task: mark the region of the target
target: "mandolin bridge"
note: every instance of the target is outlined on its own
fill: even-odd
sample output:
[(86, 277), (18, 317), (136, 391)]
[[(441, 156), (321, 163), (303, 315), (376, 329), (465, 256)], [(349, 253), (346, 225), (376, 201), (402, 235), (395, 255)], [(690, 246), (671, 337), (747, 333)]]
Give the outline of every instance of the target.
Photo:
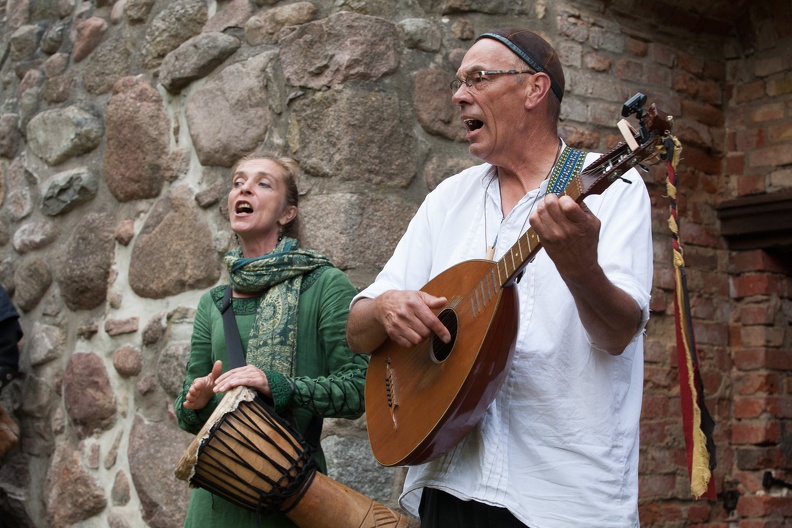
[(394, 374), (394, 370), (391, 366), (391, 359), (386, 357), (385, 361), (386, 365), (385, 372), (385, 385), (387, 402), (393, 423), (394, 429), (398, 429), (398, 426), (395, 414), (398, 405), (398, 401), (396, 393), (396, 379)]

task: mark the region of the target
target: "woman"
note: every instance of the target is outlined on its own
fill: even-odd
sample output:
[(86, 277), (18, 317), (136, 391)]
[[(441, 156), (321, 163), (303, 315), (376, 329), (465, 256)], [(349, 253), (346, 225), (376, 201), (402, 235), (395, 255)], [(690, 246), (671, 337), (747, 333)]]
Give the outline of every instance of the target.
[[(299, 169), (293, 160), (266, 154), (245, 157), (232, 168), (232, 188), (228, 196), (228, 212), (232, 229), (241, 245), (224, 256), (233, 292), (232, 304), (246, 359), (247, 366), (228, 370), (221, 306), (226, 286), (218, 286), (203, 295), (197, 308), (184, 387), (175, 404), (179, 426), (196, 435), (227, 391), (241, 384), (254, 389), (271, 402), (276, 412), (296, 425), (313, 447), (312, 453), (321, 471), (326, 471), (325, 460), (318, 441), (321, 424), (314, 416), (357, 418), (363, 414), (366, 359), (350, 352), (345, 340), (345, 326), (350, 302), (356, 291), (344, 274), (319, 253), (299, 248), (298, 194), (295, 178)], [(233, 526), (257, 526), (257, 516), (200, 488), (193, 490), (185, 523), (188, 527)], [(260, 517), (260, 527), (294, 527), (293, 523), (280, 513)]]

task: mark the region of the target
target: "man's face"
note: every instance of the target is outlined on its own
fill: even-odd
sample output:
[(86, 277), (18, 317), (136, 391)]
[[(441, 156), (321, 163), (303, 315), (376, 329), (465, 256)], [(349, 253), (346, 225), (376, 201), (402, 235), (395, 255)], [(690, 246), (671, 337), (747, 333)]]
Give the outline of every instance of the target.
[[(520, 74), (516, 75), (498, 75), (486, 76), (472, 87), (462, 84), (452, 97), (452, 101), (460, 107), (462, 123), (467, 129), (466, 137), (471, 155), (494, 165), (501, 165), (505, 155), (509, 157), (509, 150), (520, 144), (516, 140), (525, 124), (525, 92), (528, 82), (519, 82), (531, 74)], [(468, 50), (456, 75), (457, 79), (464, 80), (477, 71), (522, 69), (527, 68), (510, 50), (500, 43), (491, 39), (481, 39)]]

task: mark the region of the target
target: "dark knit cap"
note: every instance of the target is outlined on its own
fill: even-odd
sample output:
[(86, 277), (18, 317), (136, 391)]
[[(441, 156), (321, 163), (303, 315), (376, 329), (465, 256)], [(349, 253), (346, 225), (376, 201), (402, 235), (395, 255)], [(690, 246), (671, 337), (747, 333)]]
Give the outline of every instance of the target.
[(497, 40), (506, 46), (532, 68), (536, 71), (547, 74), (551, 81), (551, 89), (560, 102), (563, 98), (565, 83), (564, 73), (558, 56), (553, 47), (545, 40), (537, 34), (528, 30), (516, 28), (502, 28), (480, 35), (476, 41), (486, 38)]

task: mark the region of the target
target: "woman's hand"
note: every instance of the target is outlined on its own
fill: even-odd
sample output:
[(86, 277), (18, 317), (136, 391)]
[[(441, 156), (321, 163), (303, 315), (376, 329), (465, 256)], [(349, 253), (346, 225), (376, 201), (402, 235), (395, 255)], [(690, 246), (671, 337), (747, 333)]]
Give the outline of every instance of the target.
[(266, 374), (258, 368), (251, 365), (247, 365), (229, 371), (223, 374), (215, 381), (214, 388), (214, 392), (225, 392), (237, 386), (246, 386), (268, 397), (272, 396), (271, 391)]
[(183, 405), (186, 409), (197, 410), (203, 409), (214, 395), (215, 380), (222, 375), (222, 361), (217, 360), (214, 364), (212, 370), (209, 375), (194, 379), (186, 395)]

